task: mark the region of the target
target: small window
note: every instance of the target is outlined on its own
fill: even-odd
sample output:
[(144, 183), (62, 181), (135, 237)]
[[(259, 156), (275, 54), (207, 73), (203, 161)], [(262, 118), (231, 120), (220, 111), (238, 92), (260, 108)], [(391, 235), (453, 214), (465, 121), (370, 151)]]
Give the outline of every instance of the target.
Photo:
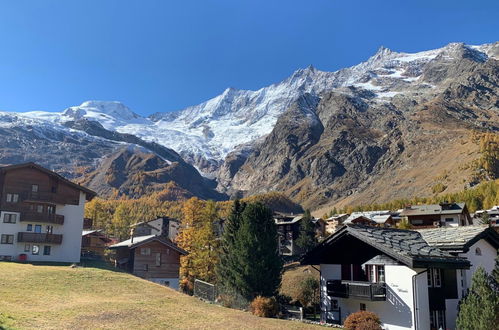
[(453, 222), (454, 220), (454, 218), (445, 218), (445, 221), (448, 222)]
[(35, 225), (35, 229), (34, 232), (37, 233), (41, 233), (41, 227), (42, 229), (41, 225)]
[(170, 255), (170, 250), (168, 247), (166, 250), (167, 255)]
[(0, 240), (0, 244), (13, 244), (14, 242), (14, 235), (2, 234)]
[(33, 184), (32, 187), (32, 192), (37, 193), (39, 188), (40, 187), (36, 184)]
[(481, 249), (477, 247), (475, 250), (475, 255), (480, 256), (482, 255), (481, 250)]
[(17, 219), (17, 214), (5, 213), (4, 216), (3, 222), (6, 223), (16, 223)]
[(19, 194), (14, 194), (8, 193), (6, 196), (6, 200), (7, 202), (16, 203), (19, 201)]
[(48, 234), (52, 234), (53, 232), (53, 226), (51, 225), (47, 225), (46, 228), (46, 233)]
[(43, 256), (44, 255), (50, 255), (51, 253), (51, 246), (44, 246)]
[(366, 304), (364, 303), (360, 303), (360, 311), (366, 311)]
[(54, 186), (51, 187), (51, 192), (53, 193), (57, 193), (57, 188)]
[(43, 205), (37, 205), (37, 212), (39, 213), (43, 213)]
[(414, 219), (416, 220), (412, 220), (411, 223), (414, 225), (421, 225), (423, 224), (423, 220), (419, 219)]
[(155, 265), (158, 267), (162, 266), (161, 265), (161, 253), (156, 253), (155, 260)]
[(148, 271), (148, 264), (144, 264), (143, 266), (143, 270), (146, 271)]
[(441, 287), (442, 284), (441, 269), (435, 268), (430, 268), (432, 269), (428, 269), (427, 275), (428, 279), (428, 287), (434, 287), (436, 288)]
[(151, 249), (149, 248), (141, 248), (140, 252), (142, 256), (143, 255), (150, 255), (151, 253)]
[(33, 225), (31, 224), (27, 224), (27, 226), (26, 231), (31, 232), (33, 229)]
[(51, 205), (49, 206), (47, 206), (47, 213), (50, 214), (55, 214), (55, 206)]
[(32, 248), (32, 254), (34, 255), (38, 255), (40, 250), (39, 246), (37, 245), (33, 245)]
[(337, 311), (339, 308), (339, 304), (338, 300), (334, 299), (332, 299), (331, 302), (331, 310), (333, 311)]
[(383, 265), (379, 265), (375, 268), (377, 268), (377, 282), (385, 282), (385, 270)]
[(30, 252), (31, 251), (31, 247), (30, 244), (25, 244), (24, 251), (25, 252)]

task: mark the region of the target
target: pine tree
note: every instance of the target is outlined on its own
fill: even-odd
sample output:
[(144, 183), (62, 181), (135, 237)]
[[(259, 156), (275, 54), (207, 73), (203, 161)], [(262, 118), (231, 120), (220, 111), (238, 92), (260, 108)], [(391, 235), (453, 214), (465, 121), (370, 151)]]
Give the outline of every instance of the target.
[(236, 268), (238, 271), (235, 285), (237, 292), (250, 301), (257, 296), (262, 296), (269, 297), (275, 295), (280, 284), (282, 271), (282, 261), (278, 253), (278, 241), (277, 230), (272, 215), (272, 211), (261, 203), (247, 204), (242, 213), (242, 221), (238, 233), (233, 253), (237, 264)]
[(299, 235), (296, 241), (296, 245), (302, 249), (304, 253), (315, 247), (316, 243), (315, 234), (315, 230), (314, 226), (312, 222), (312, 217), (309, 210), (306, 210), (300, 222), (300, 226)]
[(499, 304), (499, 299), (498, 294), (492, 287), (491, 279), (490, 278), (482, 267), (479, 267), (474, 274), (472, 280), (472, 285), (469, 293), (461, 300), (457, 323), (457, 328), (464, 330), (490, 330), (492, 325), (497, 324), (498, 320)]
[(242, 213), (246, 205), (238, 200), (234, 200), (231, 212), (224, 224), (224, 229), (222, 237), (220, 261), (217, 268), (217, 277), (219, 285), (227, 288), (225, 289), (234, 290), (238, 271), (236, 258), (234, 252), (236, 249), (236, 241), (242, 220)]

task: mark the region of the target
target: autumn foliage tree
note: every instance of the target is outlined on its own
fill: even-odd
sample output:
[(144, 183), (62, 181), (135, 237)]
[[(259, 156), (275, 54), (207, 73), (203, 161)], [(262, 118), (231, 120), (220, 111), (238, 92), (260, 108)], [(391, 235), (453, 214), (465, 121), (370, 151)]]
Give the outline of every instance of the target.
[(181, 275), (181, 287), (188, 292), (192, 292), (193, 288), (194, 280), (198, 279), (212, 283), (216, 282), (215, 268), (218, 262), (220, 246), (219, 242), (216, 238), (214, 227), (215, 223), (218, 219), (216, 203), (212, 201), (206, 202), (194, 197), (185, 202), (182, 210), (181, 229), (176, 241), (178, 245), (190, 254), (181, 258), (180, 277)]

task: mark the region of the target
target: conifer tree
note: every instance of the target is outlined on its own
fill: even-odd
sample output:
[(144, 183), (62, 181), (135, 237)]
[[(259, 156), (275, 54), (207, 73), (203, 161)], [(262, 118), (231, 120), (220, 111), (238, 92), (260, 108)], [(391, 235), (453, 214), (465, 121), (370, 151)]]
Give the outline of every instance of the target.
[(231, 290), (235, 289), (236, 278), (239, 271), (237, 264), (235, 252), (236, 250), (236, 241), (242, 220), (242, 212), (246, 205), (238, 200), (234, 200), (231, 212), (224, 224), (224, 229), (221, 242), (221, 251), (220, 260), (217, 267), (217, 277), (219, 285), (227, 289)]
[(296, 241), (296, 245), (302, 249), (304, 253), (315, 247), (316, 243), (315, 234), (315, 230), (314, 226), (312, 222), (312, 217), (309, 210), (306, 210), (300, 222), (300, 226), (299, 235)]
[(492, 325), (497, 324), (498, 320), (499, 304), (499, 299), (498, 294), (492, 287), (491, 279), (490, 278), (482, 267), (479, 267), (473, 275), (471, 288), (468, 294), (461, 300), (457, 323), (457, 328), (464, 330), (490, 330)]
[(272, 215), (272, 211), (260, 203), (247, 204), (242, 213), (242, 220), (235, 243), (235, 249), (233, 253), (235, 256), (238, 270), (235, 285), (237, 292), (250, 301), (257, 296), (262, 296), (269, 297), (275, 295), (280, 284), (282, 271), (282, 261), (278, 253), (278, 241), (277, 230)]

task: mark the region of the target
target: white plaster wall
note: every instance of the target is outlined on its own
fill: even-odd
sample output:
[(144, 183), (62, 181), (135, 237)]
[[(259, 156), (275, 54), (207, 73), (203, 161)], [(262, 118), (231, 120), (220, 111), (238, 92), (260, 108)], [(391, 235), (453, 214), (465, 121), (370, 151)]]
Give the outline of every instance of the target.
[(179, 278), (148, 278), (147, 280), (163, 285), (165, 285), (165, 281), (168, 281), (169, 283), (168, 287), (173, 288), (171, 289), (178, 290), (179, 288)]
[[(321, 267), (321, 318), (325, 321), (327, 311), (330, 309), (331, 299), (338, 300), (341, 311), (341, 322), (343, 323), (346, 317), (350, 314), (359, 311), (361, 302), (366, 305), (366, 310), (376, 313), (380, 318), (383, 323), (383, 327), (387, 330), (410, 329), (415, 329), (414, 314), (414, 309), (412, 279), (416, 271), (408, 267), (401, 265), (385, 265), (385, 270), (387, 289), (387, 297), (386, 301), (370, 301), (348, 298), (327, 297), (326, 280), (341, 279), (341, 265), (327, 265), (323, 264)], [(428, 290), (427, 285), (426, 272), (416, 276), (417, 311), (418, 319), (418, 329), (429, 329), (429, 319)], [(334, 313), (330, 314), (330, 316), (334, 316)]]
[[(14, 212), (0, 212), (0, 234), (14, 235), (14, 244), (0, 244), (0, 255), (5, 256), (10, 256), (14, 259), (17, 258), (18, 254), (23, 252), (18, 252), (17, 241), (17, 234), (22, 228), (19, 220), (20, 218), (20, 213)], [(9, 223), (4, 223), (4, 214), (17, 214), (17, 220), (15, 224)], [(24, 244), (23, 247), (24, 249)]]
[[(471, 288), (472, 277), (478, 267), (483, 267), (488, 274), (494, 269), (495, 263), (495, 259), (497, 256), (497, 250), (491, 245), (483, 239), (481, 239), (473, 245), (470, 248), (468, 252), (463, 254), (459, 254), (459, 256), (466, 257), (470, 261), (471, 265), (470, 269), (466, 271), (466, 289)], [(482, 256), (477, 256), (475, 253), (476, 248), (480, 248)]]
[[(446, 226), (456, 227), (460, 225), (459, 222), (459, 215), (441, 215), (441, 223), (445, 223), (445, 227)], [(449, 222), (445, 221), (446, 218), (451, 218), (454, 220)]]
[[(56, 205), (56, 213), (65, 217), (63, 225), (44, 223), (38, 223), (26, 221), (20, 222), (18, 217), (17, 224), (3, 224), (3, 212), (1, 212), (0, 219), (0, 233), (9, 234), (14, 234), (14, 245), (8, 245), (0, 244), (0, 255), (11, 255), (16, 261), (20, 254), (27, 253), (27, 261), (44, 262), (79, 262), (80, 258), (84, 210), (84, 205), (86, 201), (85, 194), (80, 191), (80, 196), (79, 205)], [(46, 225), (53, 225), (53, 234), (63, 234), (62, 244), (52, 244), (34, 243), (39, 246), (40, 250), (38, 255), (34, 255), (30, 252), (24, 252), (25, 244), (30, 244), (30, 249), (33, 243), (17, 243), (17, 232), (26, 232), (26, 226), (30, 223), (34, 226), (38, 224), (42, 226), (42, 233), (46, 233)], [(43, 248), (48, 245), (51, 246), (51, 255), (43, 255)]]

